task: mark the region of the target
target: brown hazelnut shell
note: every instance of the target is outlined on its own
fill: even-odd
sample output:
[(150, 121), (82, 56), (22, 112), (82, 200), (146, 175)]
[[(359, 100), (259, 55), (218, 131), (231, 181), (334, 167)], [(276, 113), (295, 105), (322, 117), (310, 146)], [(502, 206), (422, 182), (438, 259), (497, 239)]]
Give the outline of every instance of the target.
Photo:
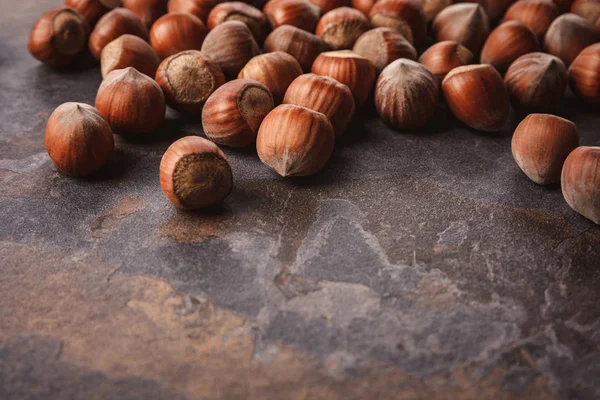
[(162, 60), (170, 56), (186, 50), (200, 50), (208, 33), (208, 29), (201, 20), (191, 14), (183, 13), (169, 13), (159, 18), (152, 26), (150, 33), (150, 43)]
[(560, 10), (558, 6), (550, 0), (520, 0), (511, 5), (504, 16), (504, 21), (516, 20), (521, 22), (533, 30), (536, 35), (541, 39), (542, 39), (551, 24), (560, 14)]
[(285, 25), (275, 29), (266, 39), (264, 45), (264, 52), (283, 51), (293, 56), (300, 64), (304, 72), (310, 72), (312, 66), (315, 60), (320, 53), (331, 50), (330, 46), (325, 43), (321, 38), (311, 33), (289, 25)]
[(99, 20), (91, 34), (89, 40), (89, 49), (96, 59), (100, 59), (101, 51), (106, 45), (124, 34), (131, 34), (139, 37), (148, 42), (149, 36), (148, 30), (139, 17), (129, 10), (121, 7), (114, 9), (106, 14)]
[(579, 145), (579, 135), (575, 124), (568, 120), (549, 114), (529, 114), (517, 127), (512, 138), (511, 147), (513, 156), (517, 164), (526, 175), (534, 182), (541, 185), (548, 185), (559, 181), (563, 164), (568, 155)]
[(324, 114), (329, 120), (337, 137), (341, 136), (352, 120), (355, 114), (355, 106), (354, 99), (350, 90), (347, 86), (330, 77), (316, 75), (311, 73), (302, 75), (295, 79), (289, 87), (285, 94), (284, 100), (284, 104), (292, 104), (302, 106)]
[(320, 9), (323, 14), (334, 9), (342, 7), (346, 7), (350, 6), (350, 0), (308, 0), (313, 4), (320, 8)]
[(390, 28), (381, 27), (365, 32), (356, 42), (353, 48), (354, 52), (368, 59), (374, 66), (378, 74), (388, 65), (395, 60), (401, 58), (405, 58), (415, 60), (417, 55), (416, 49), (412, 45), (402, 34)]
[(114, 140), (111, 128), (98, 111), (89, 105), (80, 103), (64, 103), (53, 112), (48, 121), (45, 132), (45, 145), (49, 155), (57, 168), (68, 175), (79, 177), (87, 176), (99, 170), (106, 162), (112, 153), (114, 146)]
[(167, 4), (169, 0), (122, 0), (122, 7), (129, 9), (137, 15), (147, 27), (151, 27), (154, 22), (167, 13)]
[(457, 67), (473, 63), (473, 55), (470, 50), (454, 41), (443, 41), (435, 44), (428, 48), (419, 58), (419, 62), (425, 66), (434, 76), (439, 84), (440, 84), (449, 71)]
[(569, 66), (578, 54), (586, 47), (600, 40), (600, 32), (588, 21), (583, 17), (573, 14), (563, 14), (554, 20), (546, 33), (544, 40), (544, 50), (548, 53), (557, 56), (564, 62), (566, 66)]
[(130, 67), (125, 69), (113, 71), (107, 75), (99, 87), (95, 103), (96, 107), (110, 125), (114, 133), (121, 135), (139, 135), (153, 133), (164, 120), (166, 106), (163, 93), (159, 85), (151, 78)]
[(246, 24), (252, 33), (258, 45), (262, 45), (270, 31), (270, 25), (265, 15), (257, 8), (245, 3), (236, 1), (226, 2), (216, 5), (211, 11), (208, 17), (208, 27), (212, 30), (218, 25), (224, 22), (234, 20), (242, 22)]
[(509, 7), (515, 0), (466, 0), (469, 2), (477, 3), (481, 5), (485, 11), (490, 20), (494, 21), (503, 15)]
[(590, 23), (595, 24), (600, 20), (600, 2), (597, 0), (575, 0), (571, 7), (570, 12), (581, 16), (587, 19)]
[(518, 21), (508, 21), (501, 24), (490, 33), (482, 49), (480, 59), (482, 64), (489, 64), (493, 66), (502, 74), (504, 74), (512, 62), (519, 57), (528, 53), (539, 51), (540, 47), (536, 34), (530, 28)]
[(371, 25), (369, 21), (360, 11), (347, 7), (341, 7), (332, 10), (324, 14), (321, 18), (316, 28), (316, 35), (321, 37), (331, 48), (336, 50), (343, 49), (351, 49), (358, 38), (365, 32), (370, 29)]
[(475, 55), (479, 53), (490, 31), (489, 19), (484, 9), (480, 5), (473, 3), (460, 3), (448, 6), (440, 12), (434, 20), (432, 25), (436, 41), (452, 40), (457, 42), (466, 47)]
[(371, 10), (376, 1), (377, 0), (351, 0), (351, 6), (356, 9), (363, 13), (364, 15), (368, 17)]
[(168, 5), (168, 13), (176, 12), (180, 12), (192, 14), (206, 23), (210, 12), (216, 5), (220, 3), (220, 0), (169, 0)]
[(454, 3), (454, 0), (420, 0), (424, 12), (426, 17), (427, 22), (431, 22), (443, 9)]
[(596, 147), (580, 146), (571, 152), (564, 163), (561, 175), (561, 185), (563, 197), (572, 209), (597, 224), (600, 224), (600, 147)]
[(233, 176), (231, 167), (226, 157), (216, 144), (197, 136), (187, 136), (176, 141), (170, 145), (163, 156), (160, 166), (160, 182), (163, 191), (171, 203), (182, 209), (196, 209), (209, 207), (221, 203), (231, 192), (233, 188)]
[(283, 177), (300, 176), (307, 176), (312, 175), (322, 169), (331, 156), (334, 148), (335, 135), (332, 125), (324, 114), (299, 106), (288, 104), (283, 104), (272, 110), (265, 118), (260, 126), (257, 138), (257, 152), (262, 162)]
[(265, 4), (263, 11), (274, 29), (283, 25), (291, 25), (314, 34), (321, 12), (320, 8), (305, 0), (270, 0)]
[(600, 42), (587, 47), (575, 58), (568, 71), (570, 86), (577, 95), (589, 104), (596, 105), (600, 104)]
[(245, 147), (255, 142), (259, 127), (265, 117), (274, 107), (273, 98), (267, 87), (258, 82), (244, 79), (237, 79), (224, 84), (211, 95), (205, 105), (202, 115), (203, 130), (208, 138), (217, 143), (231, 147)]
[(65, 0), (65, 6), (73, 9), (79, 13), (89, 25), (92, 28), (101, 17), (112, 9), (118, 7), (120, 4), (120, 0)]
[(169, 57), (162, 62), (158, 68), (155, 80), (163, 91), (167, 104), (172, 108), (183, 113), (201, 113), (204, 105), (211, 94), (226, 82), (226, 78), (217, 63), (207, 56), (196, 50), (188, 50)]
[(160, 59), (152, 47), (144, 40), (134, 35), (126, 34), (114, 40), (105, 46), (101, 53), (100, 60), (102, 78), (114, 70), (132, 67), (142, 73), (151, 77), (155, 76), (156, 71), (160, 63)]
[[(412, 43), (418, 48), (424, 44), (427, 33), (427, 20), (422, 7), (418, 0), (378, 0), (371, 9), (369, 15), (371, 23), (377, 27), (388, 27), (396, 30), (405, 36), (406, 39)], [(408, 26), (410, 33), (407, 33)]]

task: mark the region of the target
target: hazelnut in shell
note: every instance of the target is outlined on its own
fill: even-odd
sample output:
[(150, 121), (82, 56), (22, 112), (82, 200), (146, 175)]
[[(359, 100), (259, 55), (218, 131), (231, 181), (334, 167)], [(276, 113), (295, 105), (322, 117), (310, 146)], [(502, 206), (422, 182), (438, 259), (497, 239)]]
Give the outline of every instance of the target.
[(579, 136), (576, 126), (571, 121), (549, 114), (530, 114), (520, 123), (513, 134), (511, 146), (514, 159), (523, 172), (534, 182), (541, 185), (548, 185), (559, 181), (563, 164), (568, 155), (579, 145)]
[(100, 60), (102, 77), (106, 77), (106, 75), (114, 70), (132, 67), (142, 73), (152, 77), (154, 76), (161, 60), (151, 46), (144, 40), (134, 35), (126, 34), (114, 40), (105, 46), (101, 53)]
[(120, 0), (65, 0), (65, 6), (78, 12), (92, 28), (101, 17), (112, 9), (118, 7), (120, 4)]
[(152, 26), (150, 33), (150, 43), (158, 55), (162, 59), (186, 50), (200, 50), (208, 33), (208, 29), (201, 20), (191, 14), (183, 13), (168, 13), (157, 20)]
[(453, 114), (461, 121), (474, 129), (490, 132), (501, 130), (508, 120), (510, 106), (508, 95), (501, 76), (495, 68), (486, 64), (478, 64), (458, 67), (450, 71), (442, 82), (442, 90), (447, 103)]
[(575, 0), (572, 5), (570, 11), (575, 14), (579, 15), (585, 18), (593, 24), (596, 24), (600, 19), (600, 1), (596, 0)]
[(561, 185), (563, 196), (566, 201), (572, 209), (597, 224), (600, 224), (600, 147), (585, 146), (581, 146), (572, 151), (566, 159), (564, 163), (561, 175)]
[(505, 85), (513, 105), (518, 110), (525, 113), (550, 111), (559, 103), (564, 93), (567, 81), (567, 71), (563, 62), (557, 57), (545, 53), (535, 52), (520, 57), (511, 64), (504, 78)]
[(212, 30), (218, 25), (227, 21), (236, 20), (245, 23), (253, 34), (257, 44), (262, 45), (270, 31), (270, 25), (265, 15), (257, 8), (245, 3), (236, 1), (222, 3), (215, 6), (211, 11), (208, 17), (207, 26)]
[(544, 40), (544, 50), (548, 53), (557, 56), (564, 62), (566, 66), (569, 66), (578, 54), (586, 47), (600, 40), (600, 33), (589, 21), (582, 17), (577, 15), (568, 13), (562, 15), (555, 19), (546, 33)]
[(455, 2), (452, 0), (420, 0), (424, 12), (426, 17), (427, 22), (431, 22), (442, 10)]
[(31, 31), (28, 43), (29, 52), (38, 60), (47, 65), (57, 67), (65, 66), (73, 62), (85, 47), (89, 32), (87, 23), (80, 14), (73, 10), (65, 7), (60, 7), (47, 12), (38, 19), (34, 25)]
[(427, 21), (422, 7), (418, 0), (378, 0), (372, 8), (369, 14), (371, 23), (376, 27), (387, 27), (398, 31), (417, 48), (421, 47), (425, 41), (427, 33)]
[(125, 69), (113, 71), (107, 75), (99, 87), (96, 99), (95, 106), (104, 117), (111, 127), (114, 133), (121, 135), (139, 135), (153, 133), (164, 120), (166, 106), (164, 96), (160, 86), (151, 78), (130, 67)]
[(314, 34), (321, 12), (320, 8), (306, 0), (270, 0), (265, 4), (263, 11), (274, 29), (283, 25), (291, 25)]
[(449, 71), (457, 67), (473, 63), (473, 54), (469, 49), (454, 41), (442, 41), (431, 46), (419, 57), (419, 62), (425, 66), (434, 76), (439, 84), (440, 84)]
[(195, 113), (200, 114), (206, 101), (212, 93), (226, 82), (225, 76), (219, 66), (211, 58), (196, 50), (188, 50), (169, 57), (162, 62), (158, 68), (155, 80), (162, 89), (167, 103), (172, 108), (183, 113)]
[(350, 0), (309, 0), (310, 2), (320, 8), (321, 12), (325, 13), (334, 9), (342, 7), (346, 7), (350, 5)]
[(505, 13), (508, 8), (515, 0), (467, 0), (467, 1), (480, 4), (483, 8), (488, 16), (490, 20), (495, 21)]
[(275, 29), (267, 38), (264, 44), (264, 52), (283, 51), (293, 56), (300, 64), (304, 72), (310, 72), (312, 65), (319, 54), (330, 50), (330, 47), (319, 37), (308, 32), (292, 26), (285, 25)]
[(169, 0), (122, 0), (122, 7), (129, 9), (137, 15), (147, 27), (151, 27), (154, 22), (163, 15), (167, 13), (167, 4)]
[(397, 129), (414, 129), (422, 127), (429, 122), (435, 113), (439, 100), (439, 94), (438, 83), (430, 71), (422, 65), (414, 61), (406, 59), (400, 59), (393, 62), (382, 71), (377, 81), (375, 89), (375, 105), (378, 113), (385, 123)]
[(161, 161), (160, 168), (160, 182), (163, 191), (172, 204), (181, 209), (198, 209), (213, 206), (220, 203), (231, 193), (233, 186), (233, 174), (229, 163), (226, 157), (216, 144), (197, 136), (187, 136), (176, 141), (167, 149)]
[(124, 34), (131, 34), (139, 37), (147, 41), (149, 37), (148, 30), (139, 17), (129, 10), (124, 8), (119, 7), (114, 9), (106, 14), (99, 20), (91, 34), (89, 40), (89, 49), (96, 59), (100, 58), (101, 52), (106, 45)]
[(374, 66), (378, 74), (388, 65), (396, 59), (403, 58), (415, 60), (417, 55), (416, 49), (406, 40), (402, 34), (390, 28), (383, 27), (370, 30), (360, 36), (353, 48), (354, 52), (369, 60)]
[(333, 78), (311, 74), (304, 74), (295, 79), (289, 87), (285, 94), (284, 101), (285, 104), (292, 104), (305, 107), (324, 114), (329, 120), (337, 137), (343, 134), (343, 133), (353, 119), (355, 112), (355, 106), (354, 99), (350, 90), (346, 85), (340, 83)]
[(518, 21), (507, 21), (500, 25), (490, 33), (483, 47), (480, 58), (481, 63), (493, 65), (501, 74), (505, 73), (511, 63), (519, 57), (528, 53), (539, 51), (540, 47), (537, 37), (530, 28)]
[(351, 49), (358, 38), (369, 29), (371, 25), (369, 21), (360, 11), (347, 7), (341, 7), (332, 10), (324, 14), (321, 18), (316, 28), (316, 34), (322, 38), (331, 48), (336, 50), (343, 49)]
[(352, 8), (354, 8), (358, 10), (368, 17), (370, 12), (372, 8), (375, 3), (375, 0), (351, 0), (351, 4)]
[(457, 42), (466, 47), (475, 55), (479, 53), (490, 31), (489, 19), (484, 9), (479, 4), (473, 3), (460, 3), (451, 5), (442, 10), (434, 20), (432, 25), (436, 41), (452, 40)]
[(323, 76), (328, 76), (349, 87), (354, 97), (356, 108), (361, 107), (365, 103), (372, 91), (376, 76), (376, 70), (369, 60), (349, 50), (341, 50), (321, 53), (312, 65), (312, 73)]
[(49, 155), (57, 168), (68, 175), (79, 177), (87, 176), (99, 170), (106, 162), (112, 153), (114, 146), (114, 142), (112, 130), (108, 124), (96, 109), (86, 104), (78, 103), (64, 103), (53, 112), (47, 124), (45, 134), (45, 145)]
[(587, 47), (575, 58), (568, 71), (568, 75), (571, 87), (578, 96), (591, 105), (596, 105), (600, 104), (600, 43), (595, 44)]
[(206, 23), (210, 12), (216, 5), (220, 3), (220, 0), (169, 0), (168, 5), (168, 13), (179, 12), (188, 13), (193, 15), (200, 19)]
[(274, 107), (273, 98), (268, 88), (258, 82), (244, 79), (237, 79), (224, 84), (211, 95), (205, 104), (202, 114), (203, 129), (207, 137), (217, 143), (231, 147), (245, 147), (255, 142), (259, 127), (265, 117)]
[(558, 6), (550, 0), (519, 0), (511, 5), (504, 16), (504, 21), (516, 20), (521, 22), (533, 30), (536, 35), (541, 39), (542, 39), (551, 24), (560, 14), (560, 10)]
[(218, 25), (212, 30), (208, 34), (202, 46), (202, 52), (215, 60), (229, 79), (234, 79), (250, 59), (259, 54), (260, 50), (252, 34), (247, 25), (239, 21), (228, 21)]
[(265, 118), (260, 126), (257, 138), (257, 151), (261, 161), (283, 177), (302, 176), (312, 175), (322, 169), (331, 156), (334, 148), (335, 135), (332, 125), (324, 114), (299, 106), (288, 104), (283, 104), (272, 110)]

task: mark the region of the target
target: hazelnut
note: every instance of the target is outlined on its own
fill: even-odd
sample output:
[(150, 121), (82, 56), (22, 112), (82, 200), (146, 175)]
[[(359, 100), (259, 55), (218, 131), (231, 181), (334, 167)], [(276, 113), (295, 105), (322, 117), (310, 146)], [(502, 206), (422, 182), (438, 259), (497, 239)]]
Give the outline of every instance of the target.
[(159, 18), (152, 26), (150, 33), (150, 43), (157, 53), (162, 59), (186, 50), (200, 50), (208, 33), (208, 29), (201, 20), (191, 14), (183, 13), (169, 13)]
[(573, 1), (574, 0), (553, 0), (553, 1), (559, 8), (562, 13), (567, 12), (569, 11), (572, 5)]
[(264, 52), (283, 51), (293, 56), (300, 64), (304, 72), (310, 72), (314, 61), (320, 53), (330, 50), (330, 48), (320, 37), (295, 27), (287, 25), (275, 29), (265, 40), (264, 47)]
[(520, 57), (510, 65), (504, 79), (506, 88), (515, 108), (525, 112), (539, 112), (550, 111), (558, 104), (564, 93), (567, 80), (567, 71), (563, 62), (558, 58), (545, 53), (535, 52)]
[(239, 79), (248, 79), (258, 81), (267, 87), (272, 94), (275, 104), (281, 103), (286, 91), (293, 80), (302, 74), (302, 68), (296, 59), (292, 56), (284, 52), (278, 51), (277, 52), (267, 53), (252, 58), (240, 72), (238, 76)]
[(259, 127), (265, 117), (274, 107), (273, 98), (267, 87), (258, 82), (244, 79), (237, 79), (224, 84), (211, 95), (205, 105), (202, 115), (203, 130), (208, 138), (217, 143), (233, 147), (245, 147), (255, 142)]
[(490, 33), (483, 47), (480, 58), (481, 63), (493, 65), (501, 74), (504, 74), (512, 62), (522, 55), (540, 50), (540, 46), (536, 35), (530, 28), (518, 21), (507, 21), (500, 25)]
[(167, 4), (169, 0), (122, 0), (122, 7), (129, 9), (137, 15), (147, 27), (151, 27), (155, 21), (163, 15), (167, 13)]
[(568, 155), (579, 145), (579, 136), (575, 124), (568, 120), (549, 114), (530, 114), (519, 124), (514, 133), (511, 146), (514, 159), (523, 172), (534, 182), (541, 185), (547, 185), (559, 181), (563, 164)]
[(375, 27), (389, 27), (403, 34), (407, 40), (414, 44), (417, 48), (423, 45), (427, 34), (427, 22), (423, 8), (418, 0), (380, 0), (375, 3), (369, 14), (371, 22)]
[(144, 40), (134, 35), (126, 34), (114, 40), (105, 46), (101, 53), (100, 59), (102, 78), (114, 70), (132, 67), (144, 74), (153, 77), (160, 63), (160, 59), (152, 47)]
[(316, 28), (316, 34), (322, 38), (333, 49), (351, 49), (358, 38), (365, 32), (370, 29), (370, 22), (360, 11), (347, 7), (340, 7), (325, 13), (320, 20)]
[(163, 93), (160, 87), (153, 79), (139, 72), (133, 68), (129, 67), (125, 69), (113, 71), (107, 75), (99, 87), (96, 99), (95, 106), (108, 122), (114, 133), (122, 135), (137, 134), (145, 134), (153, 132), (157, 129), (164, 119), (165, 113), (165, 101)]
[(197, 50), (188, 50), (169, 57), (160, 64), (156, 73), (156, 81), (163, 91), (167, 104), (174, 109), (183, 113), (200, 113), (206, 101), (212, 93), (226, 82), (225, 76), (217, 63)]
[(168, 13), (179, 12), (188, 13), (193, 15), (200, 19), (206, 23), (210, 12), (221, 0), (169, 0), (168, 5)]
[(426, 17), (427, 22), (432, 21), (442, 10), (455, 2), (452, 0), (420, 0)]
[(45, 145), (50, 157), (58, 169), (71, 176), (82, 177), (92, 174), (101, 168), (111, 155), (114, 147), (113, 134), (111, 128), (96, 109), (86, 104), (78, 103), (64, 103), (53, 112), (48, 121), (45, 133)]
[(30, 54), (43, 63), (52, 66), (58, 67), (67, 65), (73, 62), (85, 47), (89, 31), (88, 26), (80, 14), (73, 10), (65, 7), (60, 7), (52, 10), (46, 13), (37, 20), (33, 27), (29, 38), (28, 47)]
[(585, 101), (590, 104), (600, 104), (600, 43), (586, 47), (575, 59), (568, 70), (568, 74), (571, 87), (576, 94)]
[(269, 0), (265, 5), (263, 11), (266, 15), (273, 29), (283, 25), (291, 25), (303, 30), (314, 33), (320, 16), (321, 10), (313, 4), (305, 0)]
[(257, 138), (257, 151), (261, 161), (283, 177), (312, 175), (319, 171), (328, 161), (333, 151), (335, 138), (333, 127), (325, 115), (303, 107), (289, 104), (285, 104), (277, 107), (267, 115), (260, 126)]
[(422, 65), (414, 61), (405, 59), (400, 59), (393, 62), (382, 71), (377, 81), (375, 91), (375, 105), (378, 113), (385, 123), (397, 129), (413, 129), (423, 127), (433, 116), (436, 110), (439, 99), (438, 83), (430, 71)]
[(260, 50), (249, 29), (245, 24), (239, 21), (228, 21), (218, 25), (212, 30), (208, 34), (202, 46), (202, 52), (215, 60), (229, 79), (234, 79), (250, 59), (259, 54)]
[(455, 41), (468, 48), (474, 55), (478, 54), (486, 39), (490, 31), (488, 15), (480, 5), (473, 3), (460, 3), (451, 5), (442, 10), (434, 20), (432, 25), (436, 41), (451, 40)]
[(335, 133), (338, 137), (343, 133), (354, 117), (355, 111), (355, 106), (354, 99), (350, 90), (346, 85), (340, 83), (334, 79), (313, 74), (304, 74), (295, 79), (289, 87), (285, 94), (284, 101), (285, 104), (292, 104), (305, 107), (324, 114), (329, 120), (333, 128)]
[(448, 105), (453, 114), (461, 121), (472, 128), (483, 131), (498, 131), (506, 124), (509, 114), (509, 99), (502, 78), (496, 69), (489, 65), (482, 64), (457, 67), (449, 72), (442, 82), (442, 90)]
[(428, 48), (419, 58), (419, 62), (425, 66), (434, 76), (439, 84), (440, 84), (449, 71), (457, 67), (465, 65), (471, 64), (473, 60), (473, 55), (470, 50), (454, 41), (443, 41), (435, 44)]
[(270, 30), (270, 25), (265, 15), (257, 8), (242, 2), (236, 1), (234, 2), (225, 2), (217, 5), (213, 8), (208, 17), (208, 27), (212, 30), (218, 25), (224, 22), (234, 20), (242, 22), (246, 24), (252, 33), (258, 45), (262, 45)]
[(515, 0), (466, 0), (470, 2), (478, 3), (482, 6), (490, 20), (495, 20), (502, 16), (508, 8)]
[(203, 138), (196, 136), (188, 136), (180, 139), (171, 144), (163, 156), (160, 166), (160, 181), (162, 189), (169, 200), (177, 207), (183, 209), (196, 209), (209, 207), (220, 203), (231, 193), (233, 186), (233, 176), (230, 164), (221, 150), (213, 143)]
[(120, 4), (120, 0), (65, 0), (65, 6), (78, 12), (88, 24), (92, 28), (101, 17), (112, 9), (118, 7)]
[(131, 34), (139, 37), (147, 41), (149, 37), (147, 29), (139, 17), (129, 10), (124, 8), (116, 8), (106, 14), (99, 20), (91, 34), (89, 40), (89, 49), (96, 59), (100, 58), (101, 52), (106, 45), (124, 34)]
[(571, 7), (570, 12), (579, 15), (585, 18), (593, 24), (596, 24), (600, 19), (600, 2), (597, 0), (575, 0)]
[(334, 9), (342, 7), (346, 7), (350, 5), (350, 1), (348, 0), (309, 0), (310, 2), (320, 8), (321, 12), (325, 13)]
[(561, 175), (561, 184), (563, 196), (571, 208), (585, 217), (597, 224), (600, 224), (600, 147), (595, 147), (581, 146), (572, 151), (566, 159), (564, 163)]
[(560, 14), (560, 10), (557, 5), (550, 0), (520, 0), (511, 5), (504, 16), (504, 21), (515, 20), (521, 22), (533, 30), (536, 35), (541, 39), (542, 39), (551, 24)]
[(371, 93), (375, 81), (376, 73), (375, 69), (369, 60), (349, 50), (341, 50), (322, 53), (316, 59), (312, 67), (312, 73), (323, 76), (328, 76), (348, 86), (352, 93), (354, 98), (356, 107), (360, 107), (364, 104)]
[(388, 65), (393, 61), (400, 58), (405, 58), (415, 60), (417, 55), (415, 48), (406, 40), (402, 34), (390, 28), (383, 27), (370, 30), (362, 35), (356, 42), (353, 48), (353, 51), (367, 59), (374, 65), (378, 74)]
[(544, 39), (544, 48), (547, 53), (558, 56), (568, 67), (578, 54), (586, 47), (600, 40), (600, 32), (588, 21), (582, 17), (574, 14), (563, 14), (554, 20), (547, 32)]
[(356, 9), (363, 13), (364, 15), (368, 17), (371, 10), (376, 1), (377, 0), (351, 0), (351, 6)]

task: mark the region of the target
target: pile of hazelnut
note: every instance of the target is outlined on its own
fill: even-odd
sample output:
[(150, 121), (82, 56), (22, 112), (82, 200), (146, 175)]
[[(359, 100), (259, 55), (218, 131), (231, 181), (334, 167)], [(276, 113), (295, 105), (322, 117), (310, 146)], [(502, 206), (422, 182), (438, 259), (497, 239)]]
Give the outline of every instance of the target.
[(166, 150), (160, 166), (160, 184), (171, 202), (181, 208), (202, 208), (221, 202), (232, 190), (234, 173), (219, 146), (240, 147), (255, 145), (260, 160), (283, 177), (315, 174), (327, 163), (339, 138), (351, 122), (357, 109), (372, 101), (383, 122), (398, 130), (419, 130), (432, 119), (440, 102), (445, 102), (454, 116), (464, 124), (479, 131), (494, 132), (506, 127), (511, 105), (523, 118), (512, 138), (512, 152), (518, 165), (528, 177), (541, 186), (561, 181), (564, 198), (573, 209), (600, 224), (600, 147), (579, 147), (579, 136), (575, 124), (550, 113), (562, 99), (567, 83), (580, 99), (597, 113), (600, 99), (600, 4), (597, 0), (477, 0), (456, 3), (452, 0), (259, 0), (250, 2), (207, 0), (65, 0), (65, 6), (47, 12), (34, 24), (28, 49), (40, 62), (57, 67), (72, 64), (87, 48), (100, 63), (103, 79), (94, 106), (67, 102), (56, 109), (48, 121), (45, 136), (47, 151), (59, 170), (77, 177), (94, 173), (107, 161), (114, 147), (113, 134), (127, 136), (152, 134), (163, 122), (167, 105), (179, 113), (200, 116), (207, 139), (192, 135), (176, 141)]

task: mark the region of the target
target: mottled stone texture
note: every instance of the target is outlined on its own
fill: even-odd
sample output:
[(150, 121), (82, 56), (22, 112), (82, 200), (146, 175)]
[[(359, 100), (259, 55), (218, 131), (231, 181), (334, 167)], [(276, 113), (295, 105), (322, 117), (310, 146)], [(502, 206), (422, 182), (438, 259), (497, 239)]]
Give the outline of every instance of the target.
[[(283, 180), (262, 165), (253, 150), (225, 150), (233, 166), (236, 187), (222, 208), (196, 213), (175, 211), (159, 189), (158, 168), (163, 151), (176, 137), (201, 133), (198, 121), (182, 120), (172, 114), (160, 133), (144, 142), (117, 141), (116, 153), (102, 173), (89, 180), (72, 179), (56, 171), (45, 152), (42, 133), (51, 110), (67, 100), (92, 103), (101, 78), (99, 68), (88, 60), (70, 71), (56, 71), (38, 64), (26, 51), (27, 32), (40, 12), (59, 4), (58, 0), (22, 0), (17, 7), (4, 7), (0, 31), (0, 399), (431, 399), (596, 398), (600, 397), (600, 229), (570, 210), (557, 187), (543, 188), (529, 181), (512, 160), (509, 137), (517, 119), (501, 135), (481, 134), (462, 127), (443, 108), (426, 132), (398, 133), (386, 128), (369, 108), (361, 112), (325, 170), (311, 179)], [(570, 95), (558, 112), (577, 123), (585, 145), (600, 145), (600, 115), (585, 111)]]

